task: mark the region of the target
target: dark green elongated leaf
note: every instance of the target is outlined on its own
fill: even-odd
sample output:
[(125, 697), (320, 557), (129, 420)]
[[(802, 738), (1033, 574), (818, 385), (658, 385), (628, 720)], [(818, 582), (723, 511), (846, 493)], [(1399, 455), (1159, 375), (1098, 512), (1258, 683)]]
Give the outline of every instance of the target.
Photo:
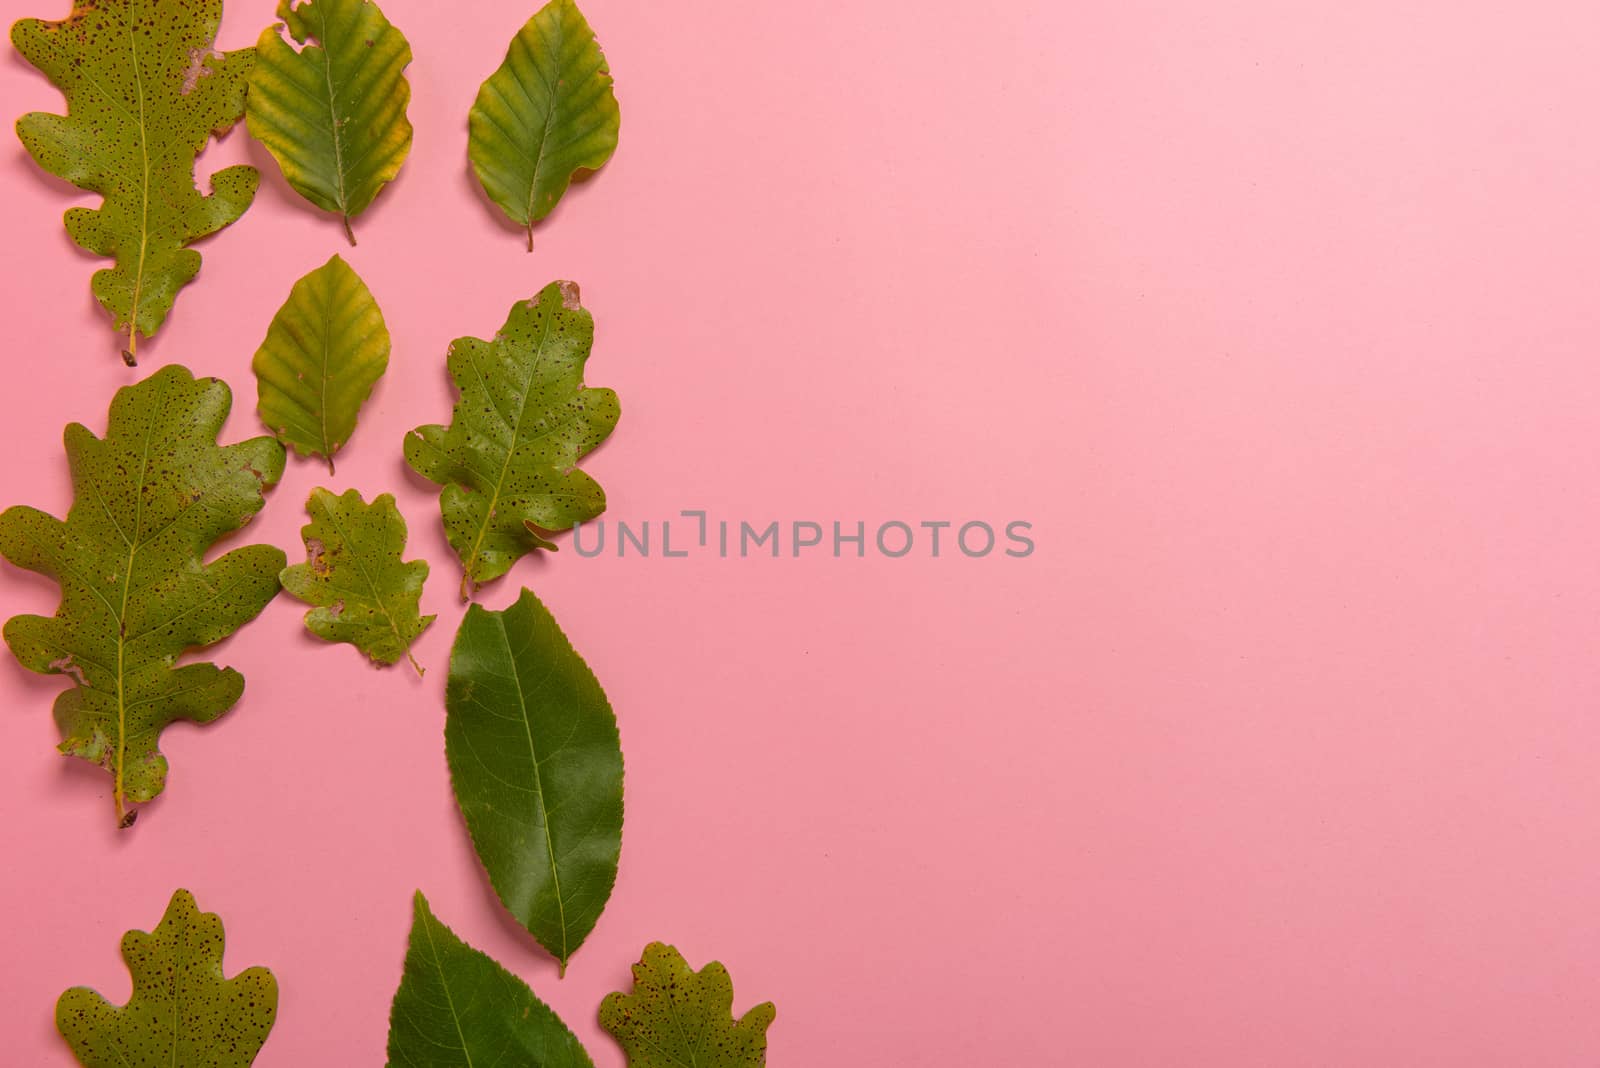
[(499, 613), (470, 605), (453, 645), (446, 691), (446, 750), (454, 791), (479, 856), (499, 897), (509, 910), (560, 963), (561, 969), (593, 928), (610, 895), (617, 873), (623, 810), (623, 762), (615, 716), (598, 682), (542, 603), (526, 589), (514, 605)]
[(325, 457), (333, 474), (333, 458), (353, 433), (360, 411), (387, 365), (391, 349), (390, 335), (376, 301), (359, 275), (337, 254), (326, 263), (297, 281), (273, 321), (251, 364), (258, 382), (258, 413), (266, 426), (301, 455)]
[(200, 912), (191, 893), (181, 888), (174, 893), (164, 915), (154, 932), (130, 931), (122, 938), (121, 951), (133, 980), (133, 992), (126, 1006), (114, 1006), (94, 990), (77, 986), (61, 994), (56, 1007), (56, 1025), (84, 1068), (128, 1068), (132, 1066), (180, 1066), (184, 1068), (248, 1068), (274, 1025), (278, 999), (277, 981), (268, 969), (254, 966), (227, 980), (223, 975), (224, 935), (222, 922), (216, 914)]
[(286, 568), (279, 577), (285, 591), (315, 607), (304, 618), (309, 631), (326, 640), (350, 642), (380, 664), (394, 664), (404, 654), (420, 676), (424, 670), (409, 653), (409, 646), (436, 618), (419, 614), (420, 595), (429, 567), (424, 560), (402, 561), (407, 529), (391, 494), (380, 494), (369, 507), (354, 489), (338, 497), (324, 488), (314, 488), (306, 505), (312, 521), (301, 529), (308, 555), (307, 562)]
[(591, 28), (573, 0), (551, 0), (514, 36), (503, 64), (484, 82), (469, 114), (469, 158), (487, 195), (514, 221), (526, 227), (529, 252), (533, 247), (533, 225), (548, 215), (566, 191), (576, 171), (595, 171), (607, 162), (616, 148), (620, 119), (611, 74)]
[(557, 281), (545, 287), (535, 299), (517, 303), (492, 341), (465, 336), (451, 343), (448, 370), (460, 393), (450, 426), (419, 426), (405, 437), (406, 462), (422, 476), (445, 487), (439, 497), (448, 540), (463, 562), (462, 598), (467, 598), (476, 584), (504, 575), (518, 558), (537, 548), (555, 548), (539, 531), (558, 531), (599, 515), (605, 508), (605, 492), (575, 464), (609, 435), (621, 413), (614, 391), (583, 386), (583, 373), (593, 339), (593, 318), (580, 305), (577, 285)]
[(270, 150), (292, 188), (314, 205), (341, 216), (350, 244), (356, 244), (350, 220), (366, 209), (386, 184), (395, 178), (410, 149), (414, 132), (406, 114), (411, 89), (403, 73), (413, 57), (408, 41), (371, 0), (307, 0), (296, 5), (280, 0), (276, 14), (300, 50), (283, 39), (276, 25), (263, 31), (257, 45), (258, 60), (250, 77), (246, 116), (250, 133)]
[(229, 388), (217, 379), (198, 379), (175, 364), (115, 393), (107, 433), (102, 440), (78, 423), (64, 432), (75, 497), (65, 522), (29, 507), (11, 507), (0, 516), (0, 553), (17, 566), (53, 577), (62, 588), (61, 602), (53, 617), (15, 616), (4, 627), (5, 640), (24, 667), (37, 672), (69, 675), (75, 684), (55, 701), (55, 717), (63, 737), (60, 749), (110, 769), (119, 824), (128, 825), (135, 814), (127, 805), (153, 799), (163, 788), (168, 764), (157, 748), (160, 731), (178, 718), (207, 723), (230, 709), (244, 690), (241, 674), (206, 662), (174, 667), (179, 653), (219, 641), (256, 616), (276, 593), (285, 554), (269, 545), (246, 545), (206, 564), (204, 554), (214, 542), (250, 521), (283, 471), (285, 450), (268, 436), (220, 448), (215, 441), (232, 404)]
[(466, 944), (433, 915), (420, 890), (414, 896), (414, 917), (402, 978), (391, 1007), (387, 1054), (389, 1068), (456, 1068), (497, 1065), (506, 1068), (592, 1068), (592, 1061), (571, 1031), (528, 986), (487, 955)]
[(252, 166), (230, 166), (212, 176), (212, 194), (202, 196), (195, 186), (194, 159), (212, 136), (227, 131), (243, 115), (246, 79), (255, 54), (250, 48), (221, 54), (213, 48), (222, 7), (221, 0), (78, 0), (71, 16), (61, 21), (22, 20), (12, 25), (11, 40), (25, 59), (46, 74), (67, 96), (68, 114), (29, 113), (16, 122), (22, 142), (41, 168), (105, 199), (100, 209), (72, 208), (65, 215), (66, 228), (77, 245), (117, 262), (93, 275), (92, 293), (129, 337), (124, 359), (132, 365), (139, 333), (150, 337), (164, 321), (179, 290), (198, 273), (202, 257), (187, 245), (236, 221), (252, 202), (260, 177)]
[(777, 1012), (770, 1001), (757, 1006), (736, 1021), (732, 1015), (733, 989), (727, 970), (715, 961), (696, 973), (674, 947), (657, 942), (646, 947), (641, 961), (633, 966), (634, 990), (630, 993), (613, 992), (605, 997), (600, 1010), (600, 1025), (616, 1038), (626, 1052), (629, 1068), (760, 1068), (766, 1064), (766, 1032)]

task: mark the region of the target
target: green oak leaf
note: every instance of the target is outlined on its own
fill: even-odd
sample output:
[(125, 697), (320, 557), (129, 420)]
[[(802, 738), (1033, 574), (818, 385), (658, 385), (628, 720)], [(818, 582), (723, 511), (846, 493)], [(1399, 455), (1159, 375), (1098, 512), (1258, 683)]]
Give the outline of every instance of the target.
[(54, 703), (62, 750), (111, 770), (118, 824), (128, 826), (136, 813), (128, 804), (148, 801), (163, 790), (168, 764), (157, 748), (161, 730), (178, 719), (212, 722), (241, 697), (245, 679), (236, 671), (205, 662), (174, 666), (183, 651), (216, 643), (256, 616), (276, 594), (285, 554), (269, 545), (239, 546), (209, 564), (203, 556), (216, 541), (248, 524), (283, 471), (285, 450), (269, 436), (220, 447), (216, 440), (232, 404), (229, 388), (217, 379), (198, 379), (174, 364), (115, 393), (104, 439), (75, 422), (64, 433), (75, 499), (64, 522), (30, 507), (15, 506), (0, 514), (0, 554), (17, 566), (55, 578), (63, 593), (54, 617), (19, 615), (5, 623), (4, 638), (21, 664), (34, 672), (69, 675), (74, 683)]
[(466, 599), (475, 585), (504, 575), (518, 558), (535, 549), (555, 549), (539, 532), (562, 530), (599, 515), (605, 508), (604, 490), (575, 464), (609, 435), (621, 414), (614, 391), (583, 386), (583, 373), (593, 340), (593, 319), (581, 306), (575, 283), (554, 281), (533, 299), (513, 305), (506, 323), (491, 341), (464, 336), (451, 343), (447, 368), (460, 393), (450, 426), (420, 425), (406, 436), (403, 449), (408, 464), (425, 478), (444, 486), (439, 498), (448, 540), (463, 562), (462, 598)]
[(195, 188), (194, 160), (214, 134), (226, 132), (243, 115), (247, 77), (255, 55), (251, 48), (221, 54), (213, 48), (222, 8), (221, 0), (78, 0), (71, 15), (63, 21), (22, 20), (12, 25), (11, 38), (20, 55), (48, 76), (67, 98), (68, 115), (30, 112), (16, 122), (19, 138), (41, 168), (105, 199), (99, 209), (76, 207), (65, 212), (65, 227), (77, 245), (117, 262), (93, 274), (92, 293), (129, 337), (123, 358), (132, 366), (139, 334), (151, 336), (165, 319), (179, 290), (197, 275), (202, 257), (187, 245), (238, 220), (253, 200), (260, 176), (252, 166), (231, 166), (214, 174), (209, 196)]
[(497, 894), (513, 915), (558, 961), (563, 974), (569, 958), (594, 927), (615, 883), (620, 849), (623, 811), (623, 762), (615, 716), (597, 680), (541, 602), (525, 589), (517, 601), (501, 613), (470, 605), (453, 645), (446, 689), (446, 753), (454, 790), (474, 845)]
[(592, 1068), (592, 1061), (571, 1031), (527, 985), (488, 956), (465, 943), (434, 916), (420, 890), (414, 895), (414, 917), (401, 981), (392, 1002), (387, 1051), (389, 1068), (459, 1068), (476, 1065), (499, 1065), (514, 1068)]
[(268, 332), (252, 363), (258, 386), (258, 412), (264, 425), (300, 455), (325, 457), (332, 475), (333, 458), (353, 434), (360, 410), (388, 365), (392, 342), (381, 312), (364, 280), (337, 254), (326, 263), (298, 280), (269, 326)]
[(613, 79), (591, 28), (573, 0), (551, 0), (516, 33), (501, 66), (484, 82), (469, 113), (469, 159), (484, 190), (510, 219), (526, 228), (528, 248), (532, 252), (534, 224), (548, 215), (566, 191), (576, 172), (597, 170), (609, 160), (617, 144), (621, 116), (613, 91)]
[(288, 44), (274, 25), (263, 31), (257, 43), (257, 63), (250, 76), (246, 115), (249, 132), (270, 151), (293, 190), (316, 206), (341, 216), (349, 243), (356, 244), (350, 221), (369, 206), (383, 187), (396, 177), (410, 150), (414, 131), (405, 114), (411, 91), (403, 72), (413, 57), (408, 41), (371, 0), (307, 0), (296, 5), (280, 0), (276, 14), (300, 50)]
[(128, 1004), (116, 1007), (92, 989), (76, 986), (59, 996), (55, 1024), (84, 1068), (172, 1065), (184, 1068), (246, 1068), (251, 1065), (274, 1024), (278, 999), (277, 981), (267, 968), (251, 967), (228, 980), (223, 973), (224, 929), (218, 915), (200, 912), (188, 889), (176, 891), (154, 932), (130, 931), (122, 937), (121, 952), (134, 984)]
[(391, 494), (379, 494), (369, 507), (355, 489), (338, 496), (322, 488), (315, 488), (306, 505), (312, 521), (301, 529), (308, 560), (283, 570), (279, 578), (285, 591), (315, 607), (304, 616), (307, 629), (324, 640), (350, 642), (379, 664), (392, 665), (404, 654), (420, 676), (424, 671), (409, 651), (409, 646), (436, 618), (419, 614), (420, 596), (429, 568), (425, 561), (402, 561), (407, 529)]
[(777, 1014), (771, 1001), (758, 1005), (736, 1021), (732, 1015), (733, 991), (730, 977), (723, 965), (715, 961), (696, 973), (673, 946), (651, 942), (633, 969), (634, 989), (630, 995), (614, 991), (603, 1000), (600, 1011), (600, 1025), (623, 1046), (630, 1068), (679, 1068), (689, 1064), (702, 1068), (760, 1068), (766, 1064), (767, 1030)]

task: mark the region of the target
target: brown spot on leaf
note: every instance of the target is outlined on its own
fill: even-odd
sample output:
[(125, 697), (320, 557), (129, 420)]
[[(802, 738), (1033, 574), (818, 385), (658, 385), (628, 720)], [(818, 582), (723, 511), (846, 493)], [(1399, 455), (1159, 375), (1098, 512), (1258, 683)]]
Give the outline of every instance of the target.
[(212, 57), (223, 58), (222, 54), (213, 47), (208, 47), (191, 49), (189, 53), (190, 64), (185, 73), (184, 81), (181, 88), (181, 93), (186, 96), (195, 89), (200, 78), (211, 75), (213, 70), (205, 65), (205, 61)]
[(61, 673), (69, 675), (78, 685), (84, 686), (88, 685), (81, 668), (70, 656), (65, 656), (49, 662), (49, 667)]
[(561, 296), (563, 308), (567, 310), (581, 310), (581, 304), (579, 287), (577, 283), (570, 281), (561, 281), (557, 283)]
[(319, 539), (309, 537), (306, 541), (308, 556), (308, 563), (314, 573), (320, 577), (326, 577), (331, 571), (331, 567), (326, 558), (326, 545)]

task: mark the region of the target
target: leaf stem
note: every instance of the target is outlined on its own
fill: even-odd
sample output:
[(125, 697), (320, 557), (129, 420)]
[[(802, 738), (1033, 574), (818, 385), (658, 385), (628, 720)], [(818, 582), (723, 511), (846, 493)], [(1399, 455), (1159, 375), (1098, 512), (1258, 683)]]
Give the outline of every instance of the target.
[(128, 344), (121, 354), (127, 367), (136, 367), (137, 331), (137, 321), (130, 321), (128, 340)]
[(345, 214), (342, 218), (345, 234), (351, 247), (355, 247), (357, 243), (352, 227), (349, 215)]
[(425, 677), (425, 670), (418, 662), (408, 648), (406, 654), (411, 664), (420, 678)]
[(533, 225), (531, 218), (526, 227), (527, 239), (527, 251), (531, 254), (534, 250)]

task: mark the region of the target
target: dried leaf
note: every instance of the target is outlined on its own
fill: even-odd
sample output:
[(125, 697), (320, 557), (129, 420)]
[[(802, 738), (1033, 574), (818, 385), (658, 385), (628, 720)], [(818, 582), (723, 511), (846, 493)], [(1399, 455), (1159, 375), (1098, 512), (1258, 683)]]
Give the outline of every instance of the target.
[(56, 1005), (56, 1025), (84, 1068), (172, 1065), (184, 1068), (246, 1068), (252, 1063), (274, 1024), (278, 999), (277, 981), (268, 969), (254, 966), (227, 980), (223, 973), (224, 931), (218, 915), (199, 912), (193, 896), (185, 889), (175, 891), (160, 923), (153, 932), (130, 931), (122, 938), (122, 954), (133, 980), (133, 993), (125, 1006), (114, 1006), (94, 990), (78, 986), (63, 993)]
[(382, 313), (362, 278), (337, 254), (325, 264), (298, 280), (269, 326), (268, 333), (251, 364), (258, 383), (258, 413), (268, 429), (302, 456), (324, 456), (333, 474), (333, 458), (354, 431), (360, 411), (387, 365), (392, 343)]
[(623, 814), (623, 762), (615, 716), (598, 682), (545, 607), (526, 589), (516, 603), (501, 613), (470, 605), (453, 644), (446, 690), (446, 752), (454, 790), (474, 845), (497, 894), (513, 915), (560, 962), (561, 970), (594, 927), (610, 895), (617, 873)]
[(257, 45), (257, 63), (250, 77), (246, 116), (249, 132), (271, 152), (292, 188), (316, 206), (341, 216), (349, 242), (356, 244), (350, 221), (366, 209), (386, 184), (396, 177), (409, 152), (414, 132), (406, 114), (411, 88), (402, 73), (413, 57), (407, 40), (371, 0), (312, 0), (296, 5), (280, 0), (276, 14), (299, 50), (284, 40), (277, 25), (263, 30)]
[(730, 976), (722, 964), (714, 961), (696, 973), (674, 947), (657, 942), (647, 946), (639, 963), (633, 966), (634, 991), (630, 993), (613, 992), (605, 997), (600, 1010), (600, 1025), (616, 1038), (626, 1052), (629, 1068), (678, 1068), (690, 1064), (701, 1068), (762, 1068), (766, 1061), (766, 1032), (777, 1012), (770, 1001), (757, 1006), (736, 1021), (732, 1015), (733, 993)]
[(533, 225), (548, 215), (566, 191), (576, 171), (595, 171), (607, 162), (616, 148), (621, 118), (607, 64), (591, 28), (573, 0), (551, 0), (514, 36), (503, 64), (484, 82), (469, 114), (469, 157), (481, 184), (491, 199), (514, 221), (526, 227), (528, 250), (533, 250)]
[(592, 1068), (592, 1061), (567, 1026), (527, 985), (485, 954), (464, 943), (433, 914), (420, 890), (414, 896), (414, 918), (401, 981), (391, 1005), (388, 1051), (389, 1068), (457, 1068), (474, 1065), (501, 1065), (507, 1068)]
[(124, 357), (132, 365), (139, 333), (150, 337), (164, 321), (178, 292), (199, 272), (201, 256), (187, 245), (232, 223), (250, 206), (260, 177), (252, 166), (230, 166), (212, 176), (212, 194), (201, 196), (194, 182), (195, 157), (213, 135), (226, 132), (244, 113), (246, 79), (255, 55), (251, 48), (221, 54), (214, 47), (222, 0), (80, 0), (65, 21), (20, 20), (10, 32), (16, 49), (67, 95), (68, 115), (31, 112), (17, 121), (18, 136), (40, 167), (104, 198), (100, 209), (71, 208), (64, 220), (71, 238), (84, 249), (116, 259), (115, 266), (94, 273), (93, 294), (129, 337)]
[(380, 494), (369, 507), (354, 489), (338, 497), (324, 488), (314, 488), (306, 505), (312, 521), (301, 529), (308, 556), (307, 562), (286, 568), (280, 577), (284, 590), (315, 607), (304, 616), (308, 630), (325, 640), (352, 643), (379, 664), (393, 664), (406, 655), (420, 677), (424, 670), (409, 653), (409, 646), (436, 618), (419, 614), (420, 595), (430, 567), (424, 560), (402, 561), (407, 529), (391, 494)]
[(117, 819), (125, 827), (136, 815), (127, 805), (150, 800), (162, 791), (168, 767), (157, 745), (161, 729), (179, 718), (208, 723), (229, 710), (244, 690), (240, 673), (208, 663), (174, 666), (183, 651), (217, 642), (257, 615), (276, 593), (285, 554), (269, 545), (244, 545), (207, 564), (203, 555), (217, 540), (249, 523), (284, 470), (284, 448), (268, 436), (220, 448), (215, 441), (231, 406), (230, 389), (218, 379), (197, 379), (175, 364), (115, 393), (107, 433), (102, 440), (78, 423), (64, 432), (75, 497), (65, 522), (30, 507), (14, 506), (0, 515), (0, 553), (17, 566), (51, 576), (61, 586), (62, 598), (54, 617), (15, 616), (6, 623), (3, 637), (24, 667), (37, 672), (69, 675), (75, 683), (55, 701), (55, 717), (64, 739), (59, 749), (109, 768), (113, 776)]
[(519, 557), (534, 550), (555, 548), (539, 532), (563, 530), (603, 512), (606, 495), (597, 483), (574, 465), (609, 435), (621, 413), (614, 391), (583, 386), (583, 373), (593, 340), (593, 318), (579, 305), (577, 285), (557, 281), (545, 287), (535, 299), (517, 303), (492, 342), (466, 336), (451, 343), (447, 369), (461, 394), (449, 426), (419, 426), (405, 437), (406, 462), (423, 477), (445, 486), (439, 498), (447, 537), (463, 563), (462, 598), (467, 598), (475, 585), (504, 575)]

